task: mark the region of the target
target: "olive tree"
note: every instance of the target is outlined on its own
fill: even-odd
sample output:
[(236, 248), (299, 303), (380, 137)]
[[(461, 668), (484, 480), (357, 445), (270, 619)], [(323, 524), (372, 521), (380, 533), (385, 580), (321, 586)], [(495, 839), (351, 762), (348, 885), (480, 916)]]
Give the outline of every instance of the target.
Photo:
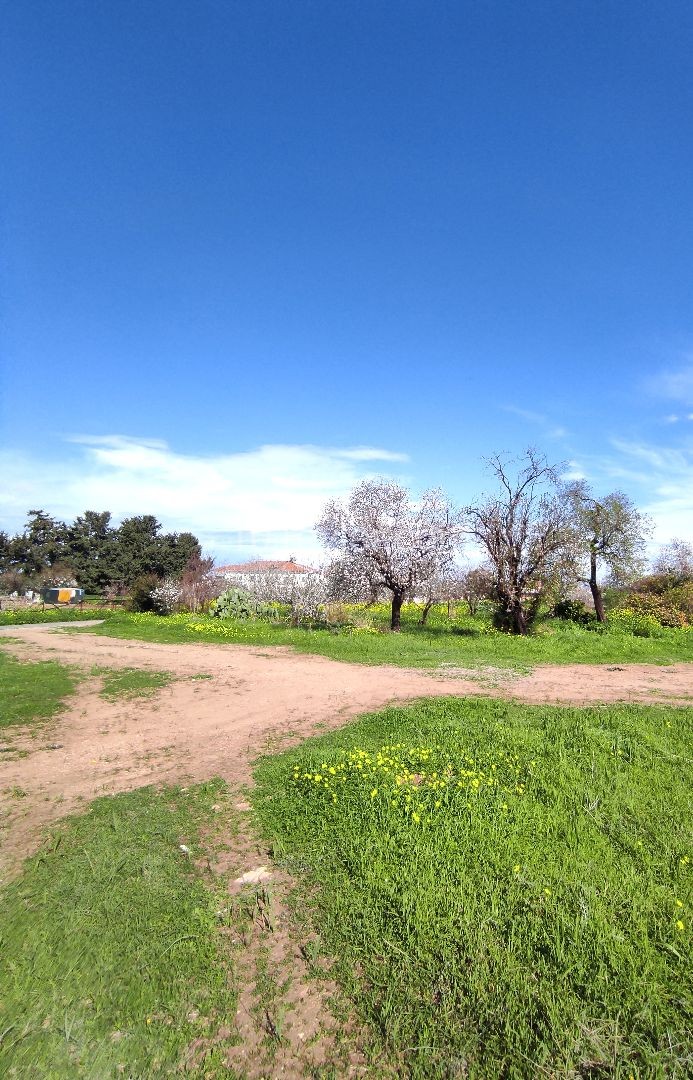
[(651, 529), (649, 519), (637, 509), (628, 496), (617, 490), (599, 499), (595, 498), (585, 481), (578, 481), (567, 489), (573, 509), (577, 562), (588, 565), (588, 574), (577, 574), (578, 580), (589, 586), (594, 604), (596, 617), (599, 622), (605, 622), (604, 602), (598, 576), (601, 566), (606, 568), (614, 584), (624, 584), (641, 572), (645, 564), (644, 551), (647, 536)]
[(448, 500), (439, 489), (425, 491), (417, 502), (407, 490), (394, 481), (381, 478), (364, 480), (355, 487), (344, 506), (339, 500), (332, 500), (326, 506), (315, 528), (323, 544), (360, 569), (362, 576), (376, 588), (385, 588), (392, 594), (391, 629), (399, 632), (401, 609), (405, 597), (444, 571), (451, 563), (460, 538), (459, 521)]
[(465, 508), (466, 530), (486, 554), (493, 576), (493, 592), (497, 607), (497, 623), (502, 628), (518, 634), (528, 633), (538, 613), (540, 605), (566, 561), (572, 559), (571, 508), (561, 486), (557, 468), (548, 464), (544, 456), (530, 447), (518, 461), (498, 454), (487, 461), (498, 484), (496, 493), (485, 496), (478, 504)]

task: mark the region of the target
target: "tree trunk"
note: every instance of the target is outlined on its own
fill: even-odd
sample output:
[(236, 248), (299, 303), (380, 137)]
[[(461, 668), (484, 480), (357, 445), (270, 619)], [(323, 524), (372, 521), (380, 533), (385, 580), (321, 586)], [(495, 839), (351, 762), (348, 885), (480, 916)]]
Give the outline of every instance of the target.
[(525, 612), (527, 632), (533, 627), (540, 609), (542, 598), (541, 594), (537, 593), (532, 599)]
[(605, 616), (603, 600), (597, 580), (597, 562), (596, 553), (593, 549), (590, 554), (590, 572), (589, 585), (594, 604), (597, 621), (600, 623), (605, 623)]
[(498, 590), (497, 596), (497, 604), (494, 614), (494, 627), (515, 634), (524, 635), (528, 634), (529, 628), (526, 614), (522, 605), (522, 601), (511, 593)]
[(431, 608), (433, 604), (432, 600), (425, 602), (419, 622), (419, 625), (424, 626), (426, 625), (427, 619)]
[(514, 601), (510, 609), (511, 629), (513, 633), (521, 635), (528, 635), (528, 625), (526, 616), (522, 605), (520, 601)]
[(402, 605), (404, 600), (404, 592), (394, 592), (393, 590), (391, 613), (391, 630), (395, 632), (399, 632), (401, 627), (401, 622), (400, 618)]

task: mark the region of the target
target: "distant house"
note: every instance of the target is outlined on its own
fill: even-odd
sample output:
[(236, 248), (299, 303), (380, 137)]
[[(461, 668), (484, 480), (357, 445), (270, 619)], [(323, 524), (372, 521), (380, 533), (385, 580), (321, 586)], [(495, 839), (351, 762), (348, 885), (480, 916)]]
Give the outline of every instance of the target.
[(243, 563), (226, 565), (215, 568), (215, 573), (224, 578), (231, 583), (235, 582), (241, 584), (255, 575), (260, 576), (272, 575), (283, 576), (289, 574), (302, 576), (315, 573), (315, 569), (298, 563), (291, 557), (289, 560), (256, 560)]

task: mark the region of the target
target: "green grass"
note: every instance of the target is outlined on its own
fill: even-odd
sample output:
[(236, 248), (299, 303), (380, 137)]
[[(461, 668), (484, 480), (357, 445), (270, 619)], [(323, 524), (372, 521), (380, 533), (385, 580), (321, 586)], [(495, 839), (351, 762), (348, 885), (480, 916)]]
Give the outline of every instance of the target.
[(663, 629), (659, 637), (641, 637), (620, 632), (597, 632), (557, 621), (540, 624), (537, 634), (524, 638), (494, 632), (480, 619), (460, 618), (451, 623), (439, 612), (435, 613), (430, 627), (422, 628), (415, 624), (420, 611), (412, 606), (406, 610), (402, 633), (377, 632), (384, 624), (382, 605), (375, 612), (362, 612), (363, 620), (370, 619), (372, 625), (342, 630), (292, 628), (263, 621), (231, 622), (201, 616), (179, 615), (168, 617), (138, 614), (115, 614), (103, 625), (83, 631), (107, 636), (170, 643), (203, 641), (221, 644), (243, 644), (259, 646), (288, 645), (303, 653), (318, 654), (338, 660), (374, 665), (385, 664), (421, 668), (498, 666), (522, 669), (540, 663), (649, 663), (664, 664), (680, 661), (693, 661), (693, 631)]
[(0, 626), (31, 624), (38, 624), (56, 622), (108, 619), (114, 615), (113, 610), (109, 609), (67, 607), (59, 609), (50, 608), (44, 609), (38, 607), (12, 610), (0, 610)]
[[(44, 1079), (169, 1076), (182, 1069), (187, 1047), (198, 1037), (210, 1037), (235, 1014), (235, 997), (229, 986), (216, 913), (218, 898), (205, 886), (191, 859), (200, 852), (199, 831), (213, 820), (212, 806), (223, 802), (227, 820), (233, 815), (221, 780), (188, 789), (156, 791), (150, 788), (95, 801), (86, 814), (67, 820), (42, 854), (29, 862), (21, 878), (4, 889), (0, 898), (3, 913), (0, 948), (0, 1075)], [(195, 1076), (230, 1075), (222, 1070), (216, 1073), (209, 1058)], [(191, 849), (191, 856), (179, 850), (181, 842)]]
[(20, 662), (0, 651), (0, 728), (50, 719), (64, 707), (65, 699), (74, 691), (81, 676), (74, 670), (52, 661), (32, 663)]
[(690, 1076), (691, 984), (687, 958), (691, 918), (691, 709), (615, 706), (584, 709), (521, 706), (492, 700), (450, 699), (387, 710), (276, 757), (263, 758), (256, 771), (255, 812), (278, 861), (299, 877), (297, 904), (308, 912), (334, 964), (332, 972), (403, 1075), (525, 1078), (605, 1076), (628, 1077)]
[(160, 689), (170, 684), (174, 677), (171, 672), (161, 671), (150, 671), (142, 669), (132, 668), (114, 669), (94, 667), (91, 674), (102, 676), (104, 682), (100, 695), (108, 700), (143, 698), (150, 697)]

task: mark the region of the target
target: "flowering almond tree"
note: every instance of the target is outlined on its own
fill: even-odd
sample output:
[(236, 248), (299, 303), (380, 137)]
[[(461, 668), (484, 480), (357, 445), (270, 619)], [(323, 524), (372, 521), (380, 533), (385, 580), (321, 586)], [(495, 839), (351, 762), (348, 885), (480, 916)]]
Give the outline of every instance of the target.
[(322, 543), (362, 571), (364, 577), (376, 587), (383, 587), (392, 593), (391, 629), (399, 632), (401, 609), (405, 596), (446, 570), (453, 560), (460, 534), (458, 517), (441, 491), (437, 489), (425, 491), (418, 502), (414, 502), (406, 489), (387, 479), (362, 480), (352, 492), (345, 506), (338, 499), (328, 502), (315, 528)]

